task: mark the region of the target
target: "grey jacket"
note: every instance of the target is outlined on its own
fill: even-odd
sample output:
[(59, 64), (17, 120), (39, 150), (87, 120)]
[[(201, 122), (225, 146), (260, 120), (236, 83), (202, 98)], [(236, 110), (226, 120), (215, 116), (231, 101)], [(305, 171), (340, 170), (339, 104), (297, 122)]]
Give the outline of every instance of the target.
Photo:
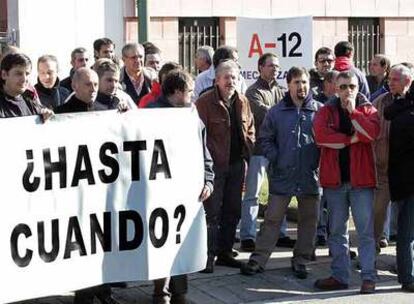
[[(266, 81), (260, 77), (259, 77), (256, 82), (251, 85), (247, 90), (245, 95), (248, 99), (250, 103), (251, 110), (254, 116), (255, 127), (256, 133), (256, 139), (259, 139), (260, 128), (265, 117), (270, 108), (281, 101), (285, 95), (286, 91), (286, 88), (279, 86), (276, 81), (270, 84)], [(257, 141), (254, 148), (253, 155), (263, 155), (259, 142)]]

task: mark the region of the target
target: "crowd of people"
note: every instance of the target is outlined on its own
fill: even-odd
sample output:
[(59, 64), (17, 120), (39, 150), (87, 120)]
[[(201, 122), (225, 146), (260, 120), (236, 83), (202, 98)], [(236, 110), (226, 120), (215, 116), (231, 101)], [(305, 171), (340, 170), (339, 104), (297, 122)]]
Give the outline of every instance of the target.
[[(176, 62), (163, 62), (161, 50), (152, 43), (129, 43), (123, 46), (120, 59), (115, 56), (115, 45), (109, 38), (101, 38), (93, 43), (95, 63), (90, 62), (87, 48), (79, 47), (72, 51), (70, 76), (60, 81), (58, 77), (59, 65), (55, 56), (47, 54), (37, 59), (37, 84), (28, 83), (32, 65), (30, 58), (15, 47), (7, 47), (1, 59), (0, 102), (0, 117), (15, 117), (41, 114), (45, 120), (56, 113), (81, 112), (117, 109), (121, 111), (166, 107), (196, 107), (203, 127), (204, 144), (205, 184), (199, 193), (206, 215), (208, 248), (206, 266), (202, 273), (213, 273), (215, 265), (238, 268), (244, 276), (263, 272), (275, 246), (293, 247), (292, 272), (300, 279), (308, 278), (308, 264), (316, 258), (315, 247), (328, 245), (331, 258), (331, 277), (318, 279), (313, 286), (321, 290), (347, 289), (350, 278), (350, 259), (357, 255), (350, 249), (348, 227), (351, 210), (358, 238), (358, 257), (361, 270), (361, 294), (374, 293), (377, 278), (376, 257), (390, 240), (397, 240), (397, 262), (398, 280), (404, 291), (414, 292), (414, 161), (412, 157), (414, 132), (414, 95), (411, 89), (414, 76), (414, 65), (405, 62), (393, 65), (385, 55), (377, 54), (372, 58), (368, 77), (353, 65), (353, 45), (346, 41), (339, 41), (333, 50), (322, 46), (315, 54), (315, 67), (309, 71), (302, 67), (287, 67), (287, 89), (275, 80), (281, 67), (278, 55), (264, 52), (258, 60), (259, 77), (249, 88), (241, 75), (237, 49), (229, 46), (221, 46), (215, 50), (208, 46), (199, 47), (194, 58), (199, 73), (195, 79)], [(187, 278), (184, 274), (154, 281), (154, 303), (186, 303)], [(75, 291), (75, 303), (92, 303), (95, 297), (102, 303), (118, 303), (111, 295), (111, 285), (106, 285)], [(293, 196), (298, 200), (298, 227), (296, 241), (287, 235), (286, 210)], [(261, 185), (268, 181), (269, 197), (263, 222), (257, 235), (258, 199)], [(237, 226), (240, 225), (240, 249), (252, 253), (246, 263), (241, 262), (234, 248)], [(396, 223), (397, 229), (390, 229), (390, 222)]]

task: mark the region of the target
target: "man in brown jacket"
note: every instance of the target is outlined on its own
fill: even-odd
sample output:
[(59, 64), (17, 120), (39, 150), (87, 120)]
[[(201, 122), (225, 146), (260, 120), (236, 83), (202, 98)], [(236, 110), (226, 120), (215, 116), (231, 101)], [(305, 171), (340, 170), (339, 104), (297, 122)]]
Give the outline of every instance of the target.
[(218, 256), (216, 264), (230, 267), (239, 268), (241, 263), (232, 256), (232, 249), (237, 225), (240, 219), (241, 209), (241, 196), (243, 179), (245, 171), (245, 162), (251, 156), (255, 138), (254, 120), (247, 98), (236, 91), (236, 87), (239, 75), (239, 68), (233, 60), (228, 60), (219, 64), (215, 72), (216, 76), (214, 89), (207, 92), (197, 100), (196, 105), (201, 119), (206, 126), (207, 136), (207, 146), (212, 156), (214, 163), (215, 183), (215, 189), (211, 196), (204, 204), (206, 214), (208, 237), (208, 259), (204, 272), (209, 273), (214, 271), (213, 265), (215, 257)]

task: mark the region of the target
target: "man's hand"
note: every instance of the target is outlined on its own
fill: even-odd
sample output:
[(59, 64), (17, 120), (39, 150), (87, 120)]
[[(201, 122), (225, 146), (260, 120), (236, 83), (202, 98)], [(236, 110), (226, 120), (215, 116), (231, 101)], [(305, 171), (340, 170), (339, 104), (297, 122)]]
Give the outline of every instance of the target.
[(351, 142), (349, 143), (353, 144), (359, 142), (359, 138), (358, 138), (357, 134), (354, 134), (351, 138)]
[(42, 117), (43, 122), (46, 122), (47, 120), (53, 116), (54, 116), (54, 112), (51, 110), (47, 108), (42, 108), (40, 112), (40, 113)]
[(209, 186), (205, 185), (204, 185), (203, 189), (199, 197), (199, 200), (202, 202), (206, 200), (210, 197), (211, 193), (211, 190)]
[(350, 99), (348, 99), (346, 104), (346, 108), (349, 113), (352, 113), (355, 109), (355, 101)]
[(121, 101), (119, 102), (117, 107), (119, 112), (125, 112), (131, 109), (128, 104), (128, 103), (124, 101)]

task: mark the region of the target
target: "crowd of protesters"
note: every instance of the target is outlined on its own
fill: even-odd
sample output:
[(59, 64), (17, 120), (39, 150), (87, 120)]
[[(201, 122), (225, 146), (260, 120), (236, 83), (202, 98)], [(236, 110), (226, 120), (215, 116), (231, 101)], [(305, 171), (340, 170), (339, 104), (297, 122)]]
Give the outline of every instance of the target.
[[(115, 45), (109, 38), (95, 40), (93, 46), (95, 63), (91, 62), (86, 48), (76, 47), (70, 55), (71, 72), (63, 81), (58, 78), (59, 64), (55, 56), (47, 54), (37, 59), (37, 84), (28, 83), (32, 65), (30, 58), (15, 47), (6, 47), (1, 58), (0, 117), (15, 117), (41, 114), (45, 120), (54, 114), (117, 109), (123, 111), (141, 108), (196, 107), (203, 127), (205, 174), (205, 185), (199, 192), (206, 214), (208, 251), (204, 273), (213, 273), (215, 265), (238, 268), (245, 276), (263, 272), (274, 246), (293, 247), (292, 272), (300, 279), (308, 278), (308, 264), (315, 259), (315, 247), (328, 245), (331, 258), (331, 277), (318, 279), (313, 286), (322, 290), (348, 289), (350, 277), (350, 259), (357, 255), (350, 250), (348, 226), (351, 211), (358, 238), (358, 257), (361, 270), (361, 294), (374, 293), (377, 278), (376, 257), (390, 241), (396, 240), (398, 280), (404, 291), (414, 292), (414, 131), (414, 93), (411, 89), (414, 75), (413, 65), (409, 63), (392, 64), (384, 54), (377, 54), (371, 59), (368, 77), (353, 65), (353, 45), (346, 41), (338, 42), (333, 50), (324, 46), (315, 53), (315, 67), (309, 71), (302, 67), (287, 67), (287, 89), (275, 80), (281, 67), (278, 56), (272, 53), (262, 54), (258, 60), (258, 78), (249, 88), (241, 75), (237, 49), (224, 45), (214, 50), (208, 46), (199, 47), (194, 58), (199, 74), (195, 79), (176, 62), (163, 62), (161, 49), (151, 43), (129, 43), (123, 46), (120, 59), (115, 54)], [(187, 276), (181, 275), (154, 281), (154, 303), (186, 303)], [(75, 303), (93, 303), (95, 297), (102, 303), (118, 303), (111, 295), (111, 284), (75, 291)], [(286, 210), (293, 196), (298, 200), (298, 228), (296, 241), (287, 236)], [(268, 182), (269, 196), (263, 222), (256, 237), (259, 193), (264, 180)], [(252, 253), (246, 263), (241, 262), (234, 248), (237, 226), (240, 225), (240, 249)]]

